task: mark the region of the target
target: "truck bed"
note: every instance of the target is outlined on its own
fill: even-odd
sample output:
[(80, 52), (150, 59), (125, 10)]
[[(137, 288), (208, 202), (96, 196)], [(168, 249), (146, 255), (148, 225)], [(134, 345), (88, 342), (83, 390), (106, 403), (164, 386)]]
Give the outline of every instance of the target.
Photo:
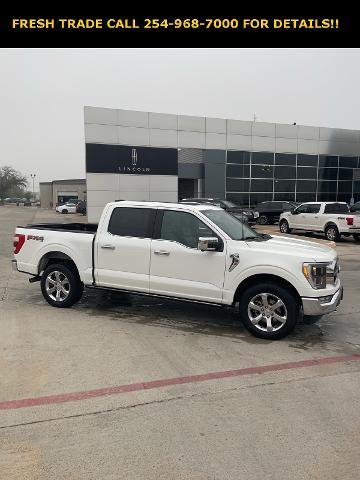
[(44, 230), (63, 231), (77, 233), (92, 233), (92, 234), (97, 232), (98, 224), (94, 223), (41, 223), (37, 224), (28, 224), (24, 226), (18, 226), (18, 228), (29, 229)]

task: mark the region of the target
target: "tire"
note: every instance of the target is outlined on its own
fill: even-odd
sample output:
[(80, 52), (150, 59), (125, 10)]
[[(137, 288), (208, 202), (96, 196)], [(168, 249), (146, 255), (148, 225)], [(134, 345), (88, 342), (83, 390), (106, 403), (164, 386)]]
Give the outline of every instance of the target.
[(41, 290), (45, 299), (51, 306), (59, 308), (67, 308), (79, 301), (82, 296), (84, 286), (75, 268), (70, 265), (59, 263), (55, 263), (48, 266), (44, 271), (41, 278)]
[(329, 224), (325, 229), (325, 235), (328, 241), (339, 241), (341, 236), (336, 225), (332, 224)]
[[(299, 315), (299, 310), (297, 302), (294, 296), (289, 290), (282, 286), (272, 282), (265, 282), (250, 287), (242, 293), (239, 303), (239, 309), (240, 317), (246, 329), (256, 337), (269, 340), (277, 340), (286, 336), (293, 330), (297, 323)], [(271, 305), (281, 302), (279, 306), (274, 310), (270, 309)], [(252, 309), (251, 306), (257, 306)]]
[(68, 212), (69, 211), (65, 209), (60, 212), (63, 214), (67, 214)]
[(288, 234), (291, 232), (291, 228), (290, 230), (289, 225), (287, 221), (288, 220), (281, 220), (279, 224), (279, 231), (280, 229), (281, 233)]
[(267, 215), (263, 214), (261, 214), (258, 219), (257, 222), (258, 224), (263, 225), (267, 225), (269, 223), (269, 219)]
[(353, 234), (353, 237), (356, 242), (360, 242), (360, 234)]

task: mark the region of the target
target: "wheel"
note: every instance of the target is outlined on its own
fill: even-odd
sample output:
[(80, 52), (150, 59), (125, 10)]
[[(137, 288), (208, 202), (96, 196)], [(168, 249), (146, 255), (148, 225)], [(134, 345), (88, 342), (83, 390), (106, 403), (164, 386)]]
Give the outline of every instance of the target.
[(340, 235), (337, 227), (335, 226), (337, 225), (330, 224), (332, 225), (328, 225), (325, 230), (325, 235), (328, 241), (339, 241), (340, 237)]
[(60, 212), (63, 214), (67, 214), (68, 212), (68, 210), (64, 209)]
[(291, 232), (291, 228), (290, 230), (289, 225), (287, 221), (288, 220), (281, 220), (279, 226), (280, 231), (285, 234), (287, 234)]
[(258, 219), (258, 224), (263, 225), (264, 225), (268, 224), (269, 220), (267, 215), (263, 214), (261, 214)]
[(84, 286), (80, 279), (77, 270), (70, 265), (58, 263), (59, 264), (52, 264), (45, 269), (41, 278), (41, 287), (42, 293), (46, 301), (52, 306), (60, 308), (66, 308), (71, 306), (81, 298)]
[(360, 234), (353, 234), (354, 239), (356, 242), (360, 242)]
[(239, 313), (244, 325), (254, 336), (265, 339), (274, 340), (281, 339), (290, 333), (294, 328), (297, 322), (299, 314), (299, 309), (296, 300), (291, 292), (282, 286), (271, 282), (254, 285), (248, 288), (241, 296), (239, 304)]

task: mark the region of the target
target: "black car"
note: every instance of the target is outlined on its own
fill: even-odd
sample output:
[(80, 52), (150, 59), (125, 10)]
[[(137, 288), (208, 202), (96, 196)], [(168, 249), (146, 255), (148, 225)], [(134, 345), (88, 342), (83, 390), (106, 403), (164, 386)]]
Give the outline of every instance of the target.
[(244, 223), (255, 222), (256, 220), (254, 217), (254, 211), (246, 207), (240, 207), (236, 205), (232, 202), (228, 200), (213, 198), (185, 198), (180, 202), (187, 203), (195, 202), (198, 203), (207, 203), (218, 206), (222, 208), (237, 218)]
[(286, 211), (290, 211), (298, 205), (294, 202), (284, 201), (265, 201), (257, 204), (256, 209), (259, 213), (259, 216), (256, 222), (261, 225), (272, 224), (279, 221), (280, 214)]
[(79, 199), (76, 203), (76, 211), (77, 213), (81, 213), (82, 215), (86, 215), (87, 210), (87, 206), (86, 201), (80, 200)]
[(360, 201), (359, 201), (355, 203), (351, 206), (350, 207), (350, 212), (359, 213), (360, 213)]

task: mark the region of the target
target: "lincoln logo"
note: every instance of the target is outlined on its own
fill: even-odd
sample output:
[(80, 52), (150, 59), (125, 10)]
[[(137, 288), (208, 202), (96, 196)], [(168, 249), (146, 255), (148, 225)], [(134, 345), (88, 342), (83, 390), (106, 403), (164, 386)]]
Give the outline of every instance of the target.
[(131, 159), (132, 157), (132, 165), (135, 166), (137, 165), (137, 152), (135, 148), (132, 148)]

